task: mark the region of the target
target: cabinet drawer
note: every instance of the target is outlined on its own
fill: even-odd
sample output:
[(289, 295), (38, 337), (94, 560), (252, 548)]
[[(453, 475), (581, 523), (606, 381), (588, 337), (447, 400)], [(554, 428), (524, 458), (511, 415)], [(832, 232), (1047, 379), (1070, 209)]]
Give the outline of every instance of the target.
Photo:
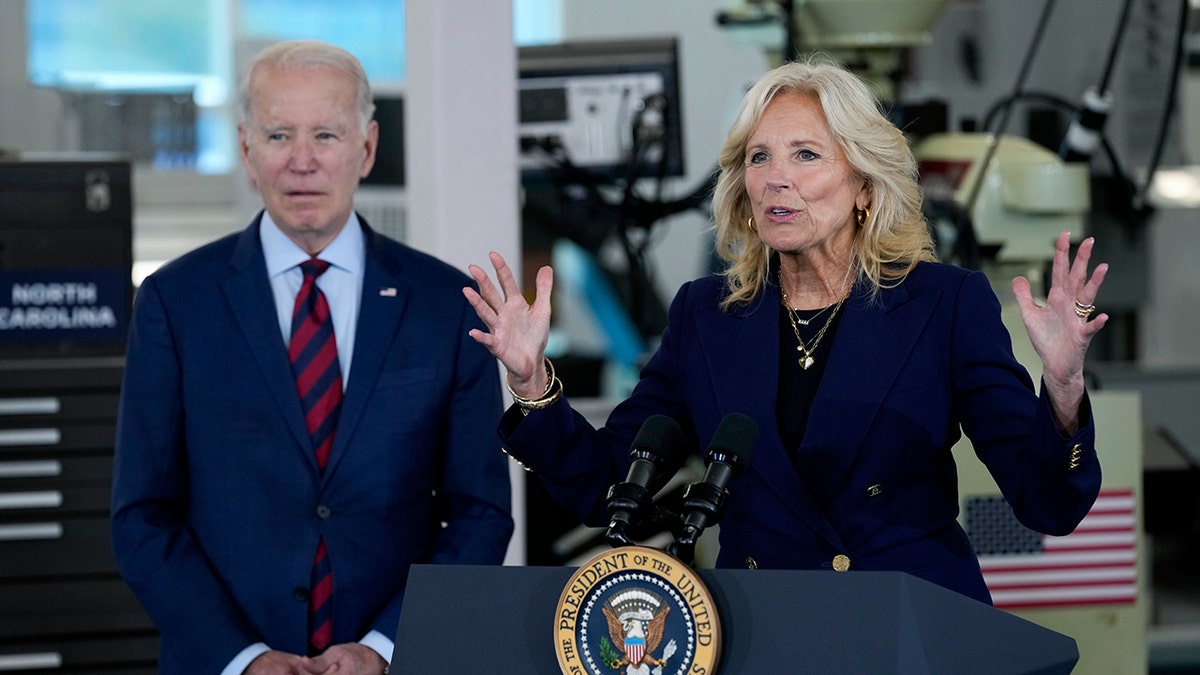
[(70, 424), (48, 424), (10, 428), (0, 428), (0, 461), (38, 454), (46, 455), (50, 452), (68, 452), (107, 450), (111, 452), (115, 443), (116, 424), (114, 420), (104, 423)]
[(15, 459), (0, 457), (0, 490), (19, 489), (45, 489), (73, 483), (92, 482), (111, 483), (113, 464), (111, 452), (97, 455), (59, 456), (54, 453), (49, 453), (44, 456), (21, 459)]
[(0, 673), (19, 672), (86, 672), (93, 675), (110, 673), (114, 675), (152, 674), (156, 672), (159, 646), (159, 640), (155, 632), (143, 635), (80, 639), (65, 638), (57, 641), (36, 640), (7, 642), (0, 646)]
[(108, 484), (98, 483), (48, 486), (35, 489), (10, 487), (0, 480), (0, 524), (33, 519), (78, 517), (99, 515), (107, 516), (111, 502), (111, 489)]
[[(5, 522), (0, 521), (0, 580), (7, 582), (20, 579), (45, 579), (54, 575), (114, 575), (116, 567), (111, 545), (109, 520), (105, 518), (56, 519), (52, 517)], [(0, 599), (0, 605), (6, 604), (6, 600)]]
[(27, 393), (54, 393), (120, 389), (124, 361), (123, 357), (73, 358), (65, 357), (40, 359), (0, 359), (0, 390), (9, 395), (14, 392)]
[(30, 636), (41, 636), (48, 641), (87, 633), (98, 634), (113, 632), (152, 632), (155, 628), (131, 591), (119, 577), (101, 580), (0, 583), (0, 645), (12, 644), (13, 637), (28, 641)]
[(82, 458), (46, 459), (19, 461), (0, 461), (0, 523), (32, 519), (105, 516), (110, 512), (112, 457), (84, 457)]
[(117, 414), (119, 403), (119, 392), (107, 392), (72, 394), (24, 395), (5, 392), (0, 396), (0, 427), (13, 427), (46, 424), (45, 420), (52, 420), (60, 424), (75, 420), (111, 419)]

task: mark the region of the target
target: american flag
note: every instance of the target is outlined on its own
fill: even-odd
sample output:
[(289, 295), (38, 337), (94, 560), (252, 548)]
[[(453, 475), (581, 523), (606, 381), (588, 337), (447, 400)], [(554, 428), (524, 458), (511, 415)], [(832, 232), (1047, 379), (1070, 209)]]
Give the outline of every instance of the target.
[(1133, 490), (1103, 490), (1089, 513), (1072, 534), (1059, 537), (1040, 534), (1021, 526), (1002, 496), (969, 497), (966, 501), (966, 527), (996, 607), (1008, 609), (1022, 608), (1133, 603), (1137, 596), (1135, 519)]

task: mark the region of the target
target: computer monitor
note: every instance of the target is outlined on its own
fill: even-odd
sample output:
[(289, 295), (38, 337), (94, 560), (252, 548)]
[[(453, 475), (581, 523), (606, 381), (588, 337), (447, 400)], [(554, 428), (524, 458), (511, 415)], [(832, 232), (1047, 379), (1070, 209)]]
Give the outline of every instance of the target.
[(611, 178), (684, 175), (677, 39), (669, 37), (620, 40), (593, 40), (520, 47), (518, 52), (519, 126), (522, 171), (525, 176), (551, 174), (567, 163), (588, 173)]
[(407, 235), (407, 206), (406, 191), (404, 110), (405, 102), (403, 87), (394, 83), (382, 84), (374, 83), (372, 87), (375, 106), (374, 118), (379, 127), (379, 137), (374, 166), (368, 176), (363, 179), (354, 199), (356, 211), (378, 232), (399, 240), (404, 241)]
[(374, 166), (369, 175), (361, 181), (363, 185), (371, 185), (401, 187), (405, 185), (404, 91), (394, 88), (375, 88), (374, 101), (376, 107), (374, 116), (379, 128), (379, 137)]

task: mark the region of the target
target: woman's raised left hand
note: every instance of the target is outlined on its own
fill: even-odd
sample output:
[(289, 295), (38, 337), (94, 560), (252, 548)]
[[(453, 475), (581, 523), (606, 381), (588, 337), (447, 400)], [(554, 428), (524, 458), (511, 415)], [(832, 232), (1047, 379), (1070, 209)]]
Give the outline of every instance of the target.
[(1070, 260), (1070, 235), (1064, 231), (1056, 241), (1052, 267), (1050, 288), (1044, 305), (1039, 305), (1033, 298), (1029, 281), (1024, 277), (1016, 277), (1011, 284), (1020, 309), (1021, 316), (1032, 345), (1043, 364), (1043, 378), (1061, 426), (1072, 432), (1084, 389), (1083, 374), (1086, 352), (1093, 337), (1103, 328), (1109, 317), (1106, 313), (1096, 313), (1095, 301), (1108, 270), (1108, 264), (1102, 263), (1089, 273), (1089, 264), (1094, 245), (1094, 238), (1089, 237), (1080, 244), (1074, 260)]

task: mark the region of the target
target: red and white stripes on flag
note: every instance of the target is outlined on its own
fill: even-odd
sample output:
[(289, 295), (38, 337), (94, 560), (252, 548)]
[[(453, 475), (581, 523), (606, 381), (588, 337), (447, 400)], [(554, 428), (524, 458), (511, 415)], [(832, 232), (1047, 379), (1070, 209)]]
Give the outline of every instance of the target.
[(1003, 497), (995, 496), (968, 498), (966, 506), (967, 527), (995, 606), (1003, 609), (1133, 603), (1137, 595), (1137, 566), (1135, 498), (1131, 489), (1102, 490), (1094, 506), (1073, 533), (1059, 537), (1040, 534), (1026, 528), (1018, 522)]
[(626, 638), (625, 647), (626, 656), (630, 664), (635, 666), (641, 663), (645, 653), (646, 644), (643, 638), (630, 639), (632, 638)]

